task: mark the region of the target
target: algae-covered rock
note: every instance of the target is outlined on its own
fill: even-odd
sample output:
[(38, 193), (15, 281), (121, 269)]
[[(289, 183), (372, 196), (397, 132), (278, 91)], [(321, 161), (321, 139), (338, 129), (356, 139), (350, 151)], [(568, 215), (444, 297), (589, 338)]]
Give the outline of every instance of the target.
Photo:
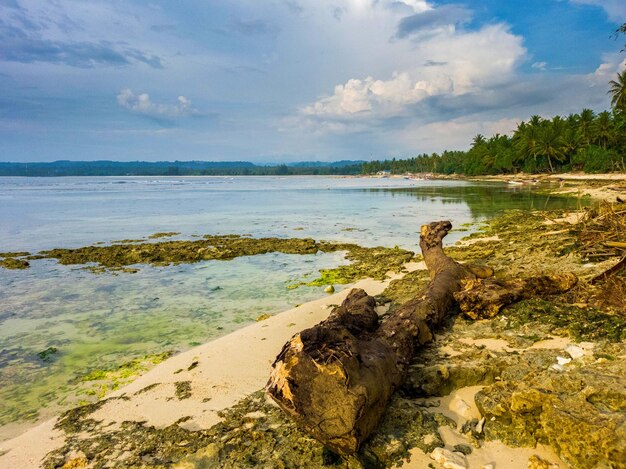
[(147, 237), (150, 239), (155, 239), (176, 236), (180, 234), (180, 232), (157, 232)]
[(28, 261), (11, 257), (0, 259), (0, 266), (6, 269), (15, 270), (21, 270), (29, 268), (30, 265)]
[[(486, 439), (499, 439), (514, 446), (533, 446), (537, 443), (550, 444), (564, 461), (576, 468), (601, 467), (617, 467), (626, 460), (626, 383), (624, 379), (624, 365), (619, 361), (598, 360), (583, 367), (568, 367), (564, 373), (548, 369), (526, 377), (524, 381), (502, 381), (486, 387), (476, 395), (476, 404), (486, 419), (484, 431)], [(626, 352), (626, 346), (621, 344), (622, 353)]]
[[(230, 260), (243, 256), (250, 256), (278, 252), (289, 254), (314, 254), (318, 252), (334, 252), (345, 251), (350, 264), (320, 271), (320, 277), (311, 281), (297, 283), (294, 287), (301, 285), (320, 286), (351, 283), (366, 277), (382, 280), (386, 278), (388, 271), (401, 272), (404, 264), (413, 258), (414, 253), (400, 248), (372, 247), (362, 247), (355, 244), (321, 241), (317, 242), (310, 238), (255, 238), (237, 235), (206, 235), (202, 239), (190, 240), (131, 243), (121, 243), (109, 245), (95, 245), (72, 249), (54, 249), (41, 252), (38, 258), (53, 258), (63, 265), (96, 264), (84, 267), (94, 273), (112, 272), (133, 273), (138, 271), (138, 267), (128, 267), (140, 264), (159, 266), (215, 260)], [(177, 233), (158, 234), (170, 236)], [(13, 265), (10, 259), (3, 261)]]

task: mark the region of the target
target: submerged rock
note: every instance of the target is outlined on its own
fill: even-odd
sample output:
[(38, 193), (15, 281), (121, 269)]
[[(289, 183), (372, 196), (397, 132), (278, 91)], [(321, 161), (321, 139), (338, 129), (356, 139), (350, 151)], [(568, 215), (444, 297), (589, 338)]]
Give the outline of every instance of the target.
[(29, 262), (25, 260), (11, 257), (8, 257), (0, 260), (0, 266), (6, 269), (15, 270), (21, 270), (29, 268), (30, 266)]

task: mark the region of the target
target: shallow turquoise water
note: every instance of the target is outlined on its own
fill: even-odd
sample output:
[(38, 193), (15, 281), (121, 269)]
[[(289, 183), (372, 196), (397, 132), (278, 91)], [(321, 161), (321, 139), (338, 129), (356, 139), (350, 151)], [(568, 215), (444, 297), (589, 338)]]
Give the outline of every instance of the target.
[[(420, 181), (397, 179), (305, 178), (215, 178), (155, 178), (129, 177), (125, 178), (0, 178), (0, 251), (26, 250), (31, 252), (56, 247), (75, 247), (127, 238), (142, 238), (158, 231), (181, 231), (180, 240), (196, 235), (237, 233), (258, 236), (301, 237), (353, 242), (363, 245), (401, 246), (416, 251), (419, 225), (438, 219), (450, 219), (454, 226), (479, 222), (505, 209), (562, 208), (575, 205), (575, 201), (537, 196), (522, 188), (511, 189), (505, 185), (479, 185), (458, 181)], [(138, 274), (95, 275), (76, 266), (61, 266), (50, 260), (32, 262), (31, 270), (19, 271), (0, 270), (0, 425), (27, 418), (40, 419), (86, 396), (75, 396), (77, 380), (92, 369), (108, 368), (137, 357), (166, 350), (181, 350), (217, 337), (251, 322), (262, 313), (272, 314), (323, 295), (323, 288), (305, 287), (289, 290), (285, 286), (307, 275), (345, 262), (340, 253), (302, 256), (273, 253), (265, 255), (158, 268), (143, 266)], [(50, 362), (43, 362), (36, 354), (50, 346), (59, 349)], [(467, 232), (458, 231), (450, 234), (448, 243), (459, 239)], [(0, 437), (12, 436), (7, 429)]]

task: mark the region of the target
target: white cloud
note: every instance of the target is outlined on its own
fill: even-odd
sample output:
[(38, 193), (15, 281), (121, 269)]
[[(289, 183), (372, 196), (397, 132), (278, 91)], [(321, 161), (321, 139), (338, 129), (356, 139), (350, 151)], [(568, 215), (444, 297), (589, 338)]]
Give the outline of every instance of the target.
[(152, 102), (148, 93), (143, 93), (136, 96), (131, 89), (123, 89), (117, 96), (117, 101), (119, 105), (131, 111), (136, 113), (154, 117), (167, 117), (172, 118), (189, 116), (197, 113), (197, 110), (194, 109), (190, 100), (184, 96), (178, 96), (176, 104), (161, 104)]
[(368, 118), (379, 118), (403, 115), (410, 106), (432, 96), (458, 96), (469, 93), (477, 93), (508, 80), (513, 76), (516, 67), (526, 56), (521, 37), (513, 35), (506, 25), (488, 25), (475, 32), (444, 31), (415, 46), (413, 53), (414, 64), (409, 70), (393, 72), (390, 79), (376, 79), (370, 76), (363, 78), (354, 78), (335, 86), (333, 94), (319, 99), (301, 109), (301, 115), (323, 119)]
[(546, 71), (547, 63), (544, 61), (540, 61), (542, 62), (536, 62), (531, 65), (532, 68), (535, 69), (542, 71)]

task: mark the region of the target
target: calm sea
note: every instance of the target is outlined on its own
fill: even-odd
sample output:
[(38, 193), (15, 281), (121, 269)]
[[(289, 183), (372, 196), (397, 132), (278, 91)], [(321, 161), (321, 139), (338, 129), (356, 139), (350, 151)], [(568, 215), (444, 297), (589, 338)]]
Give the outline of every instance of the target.
[[(504, 184), (476, 184), (460, 181), (423, 181), (400, 179), (301, 177), (68, 177), (64, 178), (0, 178), (0, 252), (23, 250), (31, 252), (58, 247), (79, 247), (94, 243), (145, 237), (156, 232), (173, 231), (182, 233), (175, 240), (206, 234), (249, 234), (255, 236), (299, 237), (352, 242), (368, 246), (397, 246), (416, 251), (420, 224), (445, 218), (464, 230), (450, 233), (448, 244), (459, 239), (480, 222), (506, 209), (559, 208), (575, 205), (574, 201), (535, 195), (526, 188), (511, 188)], [(143, 266), (138, 274), (93, 274), (77, 266), (62, 266), (51, 260), (33, 261), (31, 269), (20, 271), (0, 270), (0, 440), (12, 436), (24, 427), (19, 422), (40, 420), (79, 401), (96, 398), (89, 395), (76, 395), (81, 376), (95, 369), (110, 368), (134, 358), (167, 350), (179, 351), (226, 334), (253, 321), (262, 313), (273, 314), (324, 295), (322, 287), (285, 288), (303, 277), (345, 262), (339, 253), (302, 256), (273, 254), (166, 267)], [(58, 350), (48, 362), (41, 360), (38, 353), (52, 346)]]

